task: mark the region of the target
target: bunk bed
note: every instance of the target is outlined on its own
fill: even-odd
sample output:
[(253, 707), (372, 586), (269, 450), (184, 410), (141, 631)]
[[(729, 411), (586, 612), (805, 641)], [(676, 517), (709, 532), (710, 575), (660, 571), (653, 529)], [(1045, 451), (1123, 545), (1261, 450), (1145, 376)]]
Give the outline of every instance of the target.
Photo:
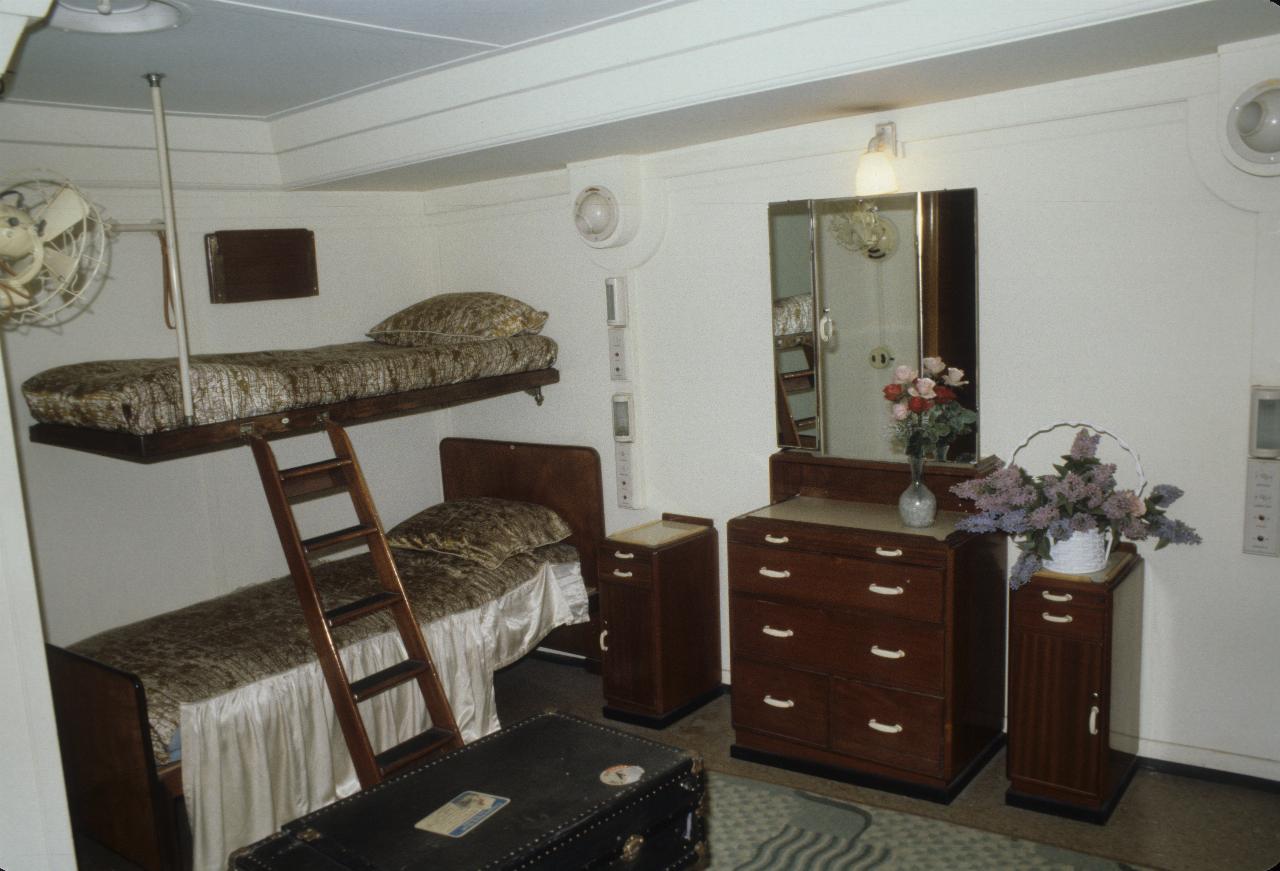
[[(195, 833), (197, 870), (225, 862), (226, 852), (272, 832), (284, 822), (358, 788), (299, 614), (295, 625), (272, 617), (287, 579), (278, 579), (64, 648), (49, 645), (50, 672), (72, 817), (76, 828), (146, 869), (181, 868), (188, 847), (179, 836), (184, 830)], [(492, 697), (491, 672), (530, 651), (554, 625), (587, 619), (584, 580), (596, 574), (596, 544), (605, 534), (599, 458), (592, 448), (447, 438), (439, 445), (444, 500), (489, 496), (546, 506), (562, 516), (572, 533), (565, 543), (511, 557), (500, 569), (479, 572), (478, 588), (436, 555), (396, 552), (409, 593), (423, 584), (446, 588), (419, 618), (465, 737), (470, 740), (498, 727)], [(165, 634), (159, 670), (180, 676), (174, 687), (147, 686), (135, 673), (87, 654), (112, 655), (154, 643), (159, 632)], [(232, 681), (213, 699), (169, 698), (191, 693), (175, 664), (209, 664)], [(286, 692), (295, 722), (250, 722), (236, 704)], [(286, 752), (290, 758), (261, 761), (252, 745), (275, 730), (300, 745)], [(363, 554), (322, 565), (335, 582), (349, 585), (359, 574)], [(208, 629), (184, 631), (203, 615), (241, 614), (222, 640)], [(268, 652), (275, 671), (228, 660), (233, 652), (256, 648)], [(385, 721), (404, 712), (384, 711), (373, 733), (393, 742), (397, 725)], [(374, 655), (381, 636), (350, 641), (352, 656)], [(306, 689), (284, 688), (287, 676), (309, 670), (315, 674)], [(207, 641), (213, 648), (183, 650), (172, 645), (174, 636)], [(171, 762), (174, 719), (181, 726), (181, 760)], [(504, 640), (490, 624), (519, 630)], [(269, 638), (232, 637), (251, 631), (269, 633)], [(206, 729), (203, 738), (188, 734), (187, 728)], [(182, 824), (184, 805), (191, 815), (188, 828)]]

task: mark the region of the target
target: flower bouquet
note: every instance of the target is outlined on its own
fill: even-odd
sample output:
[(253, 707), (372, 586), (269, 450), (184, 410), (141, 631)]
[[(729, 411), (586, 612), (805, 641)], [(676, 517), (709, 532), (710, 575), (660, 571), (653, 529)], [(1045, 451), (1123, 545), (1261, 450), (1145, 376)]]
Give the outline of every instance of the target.
[(925, 357), (922, 362), (923, 374), (905, 365), (896, 367), (894, 374), (895, 381), (885, 386), (883, 392), (886, 399), (892, 403), (891, 412), (895, 440), (903, 445), (905, 453), (910, 457), (920, 458), (931, 452), (940, 458), (953, 441), (971, 431), (977, 419), (976, 413), (958, 404), (956, 390), (968, 384), (963, 370), (947, 366), (940, 357)]
[(1017, 465), (1002, 466), (983, 478), (972, 479), (951, 487), (954, 494), (973, 501), (980, 512), (957, 522), (957, 529), (977, 533), (1004, 532), (1014, 535), (1014, 543), (1022, 551), (1010, 575), (1010, 588), (1018, 589), (1051, 558), (1052, 544), (1069, 540), (1073, 535), (1102, 533), (1109, 530), (1113, 541), (1125, 538), (1136, 541), (1157, 538), (1156, 550), (1171, 543), (1198, 544), (1202, 539), (1188, 524), (1166, 517), (1166, 509), (1184, 493), (1174, 485), (1157, 485), (1144, 500), (1137, 491), (1117, 489), (1114, 464), (1103, 464), (1096, 456), (1100, 436), (1081, 428), (1062, 464), (1053, 466), (1055, 473), (1033, 477)]

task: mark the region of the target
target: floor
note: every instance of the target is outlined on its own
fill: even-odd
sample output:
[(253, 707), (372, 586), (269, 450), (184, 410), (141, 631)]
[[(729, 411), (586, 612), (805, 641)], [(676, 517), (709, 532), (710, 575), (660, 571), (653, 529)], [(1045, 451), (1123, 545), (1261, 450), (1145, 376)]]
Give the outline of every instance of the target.
[[(723, 696), (663, 731), (611, 723), (700, 753), (709, 769), (778, 783), (874, 807), (888, 808), (1064, 847), (1147, 868), (1175, 871), (1268, 871), (1280, 863), (1280, 794), (1143, 770), (1139, 772), (1106, 826), (1076, 822), (1005, 806), (1004, 752), (994, 758), (949, 807), (734, 759), (728, 755), (732, 737), (728, 696)], [(548, 710), (558, 710), (601, 722), (600, 678), (580, 668), (529, 657), (498, 674), (496, 684), (500, 715), (505, 723)], [(80, 871), (138, 871), (133, 866), (89, 842), (77, 844)]]
[[(712, 770), (779, 783), (875, 807), (889, 808), (1064, 847), (1143, 867), (1181, 871), (1267, 871), (1280, 863), (1280, 793), (1215, 783), (1141, 769), (1106, 826), (1083, 823), (1005, 806), (1004, 751), (987, 765), (951, 804), (946, 806), (730, 758), (732, 735), (728, 696), (723, 696), (662, 732), (612, 723), (616, 726), (699, 752)], [(500, 717), (507, 723), (547, 710), (559, 710), (602, 722), (599, 678), (580, 668), (528, 658), (498, 674), (497, 689)]]

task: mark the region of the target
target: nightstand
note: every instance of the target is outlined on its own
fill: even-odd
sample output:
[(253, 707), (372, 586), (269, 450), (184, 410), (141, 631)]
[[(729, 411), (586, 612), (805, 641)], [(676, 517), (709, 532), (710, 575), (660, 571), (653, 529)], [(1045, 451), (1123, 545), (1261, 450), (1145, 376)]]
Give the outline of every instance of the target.
[(1008, 804), (1096, 823), (1104, 823), (1116, 806), (1135, 770), (1139, 716), (1143, 590), (1142, 560), (1128, 545), (1114, 551), (1106, 568), (1092, 576), (1070, 576), (1041, 572), (1011, 595), (1011, 614), (1008, 700)]
[(602, 713), (608, 718), (662, 729), (721, 693), (720, 635), (718, 598), (718, 546), (716, 532), (710, 519), (664, 514), (662, 519), (609, 535), (600, 545), (598, 563), (603, 686), (606, 703)]

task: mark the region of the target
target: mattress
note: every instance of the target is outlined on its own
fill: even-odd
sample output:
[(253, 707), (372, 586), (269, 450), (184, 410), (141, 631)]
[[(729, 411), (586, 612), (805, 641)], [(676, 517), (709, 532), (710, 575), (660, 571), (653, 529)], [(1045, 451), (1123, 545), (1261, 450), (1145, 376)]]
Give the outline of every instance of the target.
[[(484, 378), (549, 368), (558, 354), (555, 341), (540, 335), (522, 335), (507, 338), (419, 347), (392, 346), (370, 341), (331, 345), (307, 349), (193, 356), (190, 360), (194, 426), (476, 380)], [(145, 435), (184, 427), (179, 374), (174, 357), (77, 363), (53, 368), (29, 378), (21, 388), (33, 416), (39, 422)]]
[[(70, 646), (70, 650), (137, 676), (146, 690), (152, 742), (158, 764), (170, 762), (182, 706), (221, 695), (316, 660), (290, 576), (242, 588), (226, 595), (101, 633)], [(396, 549), (393, 555), (417, 620), (424, 625), (443, 616), (471, 610), (500, 598), (535, 575), (543, 563), (576, 563), (578, 553), (571, 545), (557, 544), (513, 556), (494, 569), (442, 553)], [(314, 565), (313, 570), (323, 602), (330, 608), (354, 601), (379, 589), (369, 552)], [(342, 649), (394, 629), (391, 616), (384, 612), (334, 630), (335, 640)]]

